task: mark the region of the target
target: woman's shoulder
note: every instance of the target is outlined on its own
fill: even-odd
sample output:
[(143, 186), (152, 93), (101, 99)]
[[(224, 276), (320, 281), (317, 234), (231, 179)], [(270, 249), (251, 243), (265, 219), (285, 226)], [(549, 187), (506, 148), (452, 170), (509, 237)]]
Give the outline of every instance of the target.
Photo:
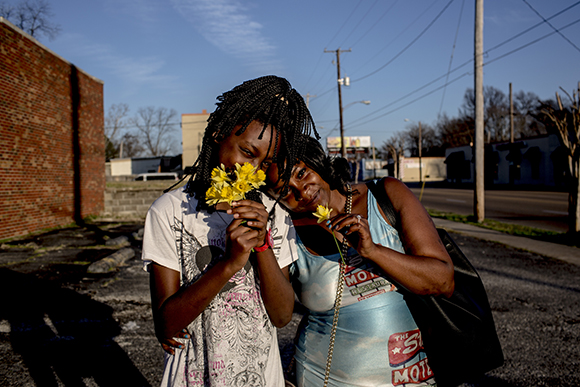
[(183, 209), (187, 207), (195, 209), (198, 200), (191, 196), (185, 191), (184, 187), (180, 187), (171, 191), (166, 192), (156, 199), (151, 206), (150, 210), (162, 211), (166, 211), (173, 208)]

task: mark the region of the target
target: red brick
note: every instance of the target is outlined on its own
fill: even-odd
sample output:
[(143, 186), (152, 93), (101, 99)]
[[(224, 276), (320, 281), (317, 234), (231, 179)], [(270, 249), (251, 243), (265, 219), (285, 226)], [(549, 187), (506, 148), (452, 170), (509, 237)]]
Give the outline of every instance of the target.
[(78, 158), (80, 214), (81, 218), (101, 213), (104, 208), (105, 173), (104, 168), (104, 148), (103, 83), (54, 54), (22, 32), (6, 23), (0, 21), (0, 207), (0, 239), (23, 235), (43, 229), (68, 224), (75, 220), (75, 166), (73, 122), (73, 108), (71, 75), (76, 74), (78, 81), (78, 124)]

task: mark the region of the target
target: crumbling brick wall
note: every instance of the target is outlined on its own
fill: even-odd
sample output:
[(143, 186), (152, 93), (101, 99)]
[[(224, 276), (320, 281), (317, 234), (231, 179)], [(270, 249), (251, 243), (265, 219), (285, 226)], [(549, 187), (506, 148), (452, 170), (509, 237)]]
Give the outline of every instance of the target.
[(99, 214), (104, 208), (105, 170), (104, 147), (103, 82), (78, 69), (0, 17), (0, 240), (72, 223), (93, 214)]

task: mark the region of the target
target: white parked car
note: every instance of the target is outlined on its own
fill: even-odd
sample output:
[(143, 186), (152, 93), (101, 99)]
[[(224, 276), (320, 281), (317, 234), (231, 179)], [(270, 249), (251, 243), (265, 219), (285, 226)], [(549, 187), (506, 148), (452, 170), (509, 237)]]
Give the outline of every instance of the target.
[(159, 172), (155, 173), (144, 173), (137, 175), (137, 177), (133, 180), (138, 181), (142, 181), (165, 180), (179, 180), (179, 177), (177, 173), (173, 172)]

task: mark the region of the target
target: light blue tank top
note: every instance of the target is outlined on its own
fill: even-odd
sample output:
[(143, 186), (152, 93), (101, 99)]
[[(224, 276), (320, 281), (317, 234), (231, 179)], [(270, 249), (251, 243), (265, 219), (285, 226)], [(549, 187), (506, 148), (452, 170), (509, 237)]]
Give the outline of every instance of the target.
[[(346, 262), (345, 284), (338, 321), (329, 386), (408, 386), (431, 385), (435, 382), (422, 347), (421, 335), (410, 313), (402, 296), (374, 263), (360, 257), (352, 247), (345, 258)], [(289, 268), (294, 281), (298, 281), (299, 299), (310, 311), (307, 322), (300, 332), (296, 350), (298, 386), (323, 386), (324, 375), (334, 312), (333, 308), (336, 294), (340, 254), (325, 256), (312, 255), (298, 238), (299, 259)], [(386, 222), (379, 211), (374, 196), (368, 190), (368, 218), (373, 241), (403, 253), (403, 246), (396, 230)]]

